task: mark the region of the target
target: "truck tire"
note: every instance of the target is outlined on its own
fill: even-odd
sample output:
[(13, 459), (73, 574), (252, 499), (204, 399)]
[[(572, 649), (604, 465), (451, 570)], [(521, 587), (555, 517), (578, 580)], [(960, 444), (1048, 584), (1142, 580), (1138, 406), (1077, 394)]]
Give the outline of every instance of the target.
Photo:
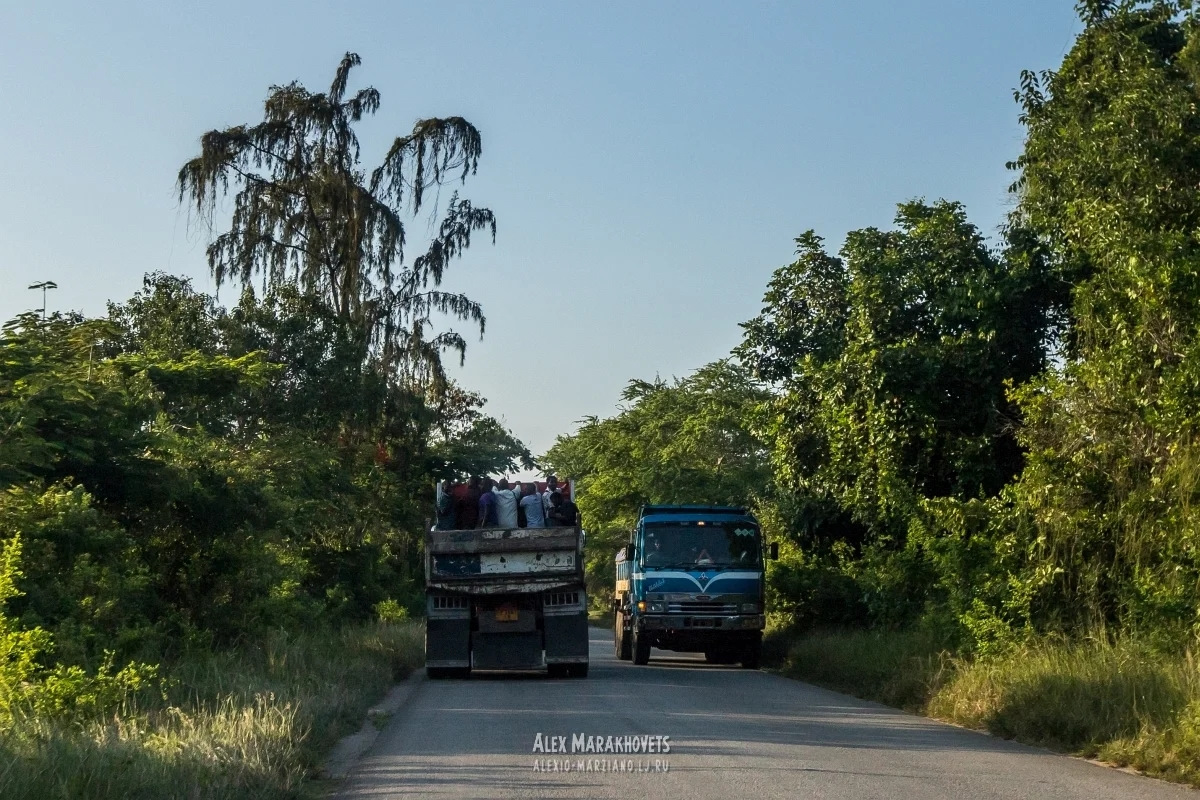
[(550, 664), (547, 668), (548, 677), (552, 679), (562, 679), (570, 676), (571, 665), (563, 664)]
[(742, 653), (741, 662), (742, 668), (759, 670), (761, 659), (762, 643), (761, 636), (754, 638), (751, 642), (746, 645)]
[(570, 666), (568, 672), (568, 676), (574, 678), (586, 678), (588, 675), (589, 664), (585, 663), (583, 664), (575, 664)]
[(622, 613), (618, 610), (615, 614), (614, 631), (614, 638), (616, 657), (620, 660), (630, 660), (632, 656), (632, 651), (630, 638), (626, 632)]
[(425, 669), (427, 678), (433, 680), (443, 679), (449, 677), (450, 670), (448, 668), (440, 667), (431, 667), (427, 666)]
[(644, 635), (640, 635), (635, 626), (632, 632), (632, 660), (635, 665), (644, 665), (648, 663), (650, 656), (651, 645)]

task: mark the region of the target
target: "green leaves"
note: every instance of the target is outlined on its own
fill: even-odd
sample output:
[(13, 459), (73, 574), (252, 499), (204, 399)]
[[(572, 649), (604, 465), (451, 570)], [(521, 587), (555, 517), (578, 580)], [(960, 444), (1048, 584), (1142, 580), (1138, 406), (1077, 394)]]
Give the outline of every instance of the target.
[(237, 187), (230, 226), (208, 246), (208, 261), (218, 285), (230, 279), (248, 287), (257, 276), (270, 291), (290, 285), (328, 305), (340, 323), (362, 332), (386, 367), (419, 382), (418, 388), (446, 383), (440, 360), (445, 351), (465, 352), (465, 339), (453, 332), (429, 335), (435, 315), (446, 315), (485, 328), (482, 308), (463, 294), (438, 290), (450, 261), (462, 255), (477, 233), (497, 233), (493, 213), (453, 194), (437, 231), (424, 253), (406, 263), (408, 242), (403, 217), (406, 204), (415, 215), (429, 191), (456, 177), (461, 181), (476, 171), (482, 149), (480, 132), (461, 116), (418, 120), (410, 134), (397, 137), (367, 183), (354, 125), (380, 108), (380, 92), (368, 87), (346, 97), (350, 72), (362, 62), (357, 54), (347, 53), (339, 64), (329, 93), (313, 93), (297, 83), (271, 89), (262, 123), (210, 131), (201, 138), (201, 153), (181, 167), (177, 179), (179, 198), (203, 216), (212, 216), (232, 184)]
[(588, 553), (589, 592), (598, 597), (611, 592), (612, 558), (635, 521), (639, 507), (646, 503), (701, 503), (747, 505), (766, 492), (769, 481), (766, 446), (753, 430), (753, 420), (769, 395), (739, 362), (725, 359), (705, 366), (686, 378), (671, 382), (631, 380), (622, 395), (625, 405), (610, 419), (587, 418), (574, 436), (560, 436), (541, 460), (548, 470), (578, 481), (578, 505), (590, 537)]
[(1041, 102), (1027, 107), (1028, 138), (1021, 161), (1022, 195), (1018, 214), (1061, 263), (1074, 269), (1067, 361), (1062, 368), (1015, 393), (1027, 422), (1020, 439), (1029, 452), (1029, 464), (1013, 493), (1015, 503), (1037, 521), (1038, 548), (1031, 552), (1027, 573), (1055, 576), (1037, 585), (1041, 601), (1068, 619), (1179, 633), (1193, 624), (1200, 564), (1193, 516), (1196, 410), (1200, 405), (1200, 242), (1195, 235), (1200, 219), (1200, 124), (1196, 80), (1200, 38), (1192, 5), (1169, 2), (1091, 3), (1082, 12), (1087, 25), (1059, 70), (1041, 80)]
[[(1025, 251), (1025, 260), (1014, 257), (1021, 245), (1014, 236), (1012, 260), (990, 252), (958, 203), (909, 202), (898, 206), (896, 231), (865, 229), (849, 233), (838, 259), (823, 253), (820, 239), (810, 233), (801, 238), (801, 259), (777, 271), (768, 288), (763, 315), (744, 325), (747, 335), (739, 351), (754, 359), (763, 373), (780, 382), (783, 392), (772, 408), (778, 421), (771, 423), (777, 474), (785, 487), (818, 503), (828, 497), (869, 537), (901, 542), (921, 497), (975, 497), (995, 494), (1021, 466), (1010, 429), (1013, 411), (1005, 396), (1006, 381), (1025, 381), (1043, 367), (1054, 318), (1051, 304), (1037, 305), (1045, 283), (1044, 264)], [(810, 530), (819, 542), (845, 537), (845, 521), (828, 520), (839, 531), (830, 538)]]

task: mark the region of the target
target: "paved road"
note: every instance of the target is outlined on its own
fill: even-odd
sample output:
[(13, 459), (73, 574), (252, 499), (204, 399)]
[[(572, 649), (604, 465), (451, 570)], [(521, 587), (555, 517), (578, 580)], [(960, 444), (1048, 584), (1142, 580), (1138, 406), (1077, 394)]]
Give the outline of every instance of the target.
[[(341, 798), (555, 798), (559, 800), (598, 798), (686, 798), (690, 800), (745, 798), (876, 798), (894, 800), (983, 798), (1199, 800), (1200, 793), (956, 728), (772, 675), (704, 664), (701, 657), (655, 650), (649, 666), (637, 667), (613, 658), (610, 634), (592, 629), (591, 676), (585, 680), (549, 680), (539, 675), (422, 682), (342, 787)], [(668, 755), (540, 754), (532, 752), (537, 733), (564, 736), (569, 750), (573, 734), (670, 736)], [(586, 768), (633, 766), (634, 772), (577, 772), (581, 759)], [(536, 771), (540, 767), (570, 766), (571, 772)], [(655, 772), (655, 758), (664, 761), (669, 770)]]

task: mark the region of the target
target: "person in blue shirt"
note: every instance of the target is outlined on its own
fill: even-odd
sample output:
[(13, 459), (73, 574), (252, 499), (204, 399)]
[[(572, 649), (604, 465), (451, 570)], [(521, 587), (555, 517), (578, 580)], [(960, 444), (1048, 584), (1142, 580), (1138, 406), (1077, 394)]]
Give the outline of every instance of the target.
[(542, 499), (537, 492), (535, 483), (526, 484), (526, 489), (520, 501), (520, 506), (524, 513), (526, 521), (526, 527), (533, 528), (545, 527), (546, 523)]
[(484, 478), (481, 487), (481, 491), (478, 508), (478, 528), (494, 528), (498, 526), (496, 499), (492, 489), (494, 484), (491, 478)]

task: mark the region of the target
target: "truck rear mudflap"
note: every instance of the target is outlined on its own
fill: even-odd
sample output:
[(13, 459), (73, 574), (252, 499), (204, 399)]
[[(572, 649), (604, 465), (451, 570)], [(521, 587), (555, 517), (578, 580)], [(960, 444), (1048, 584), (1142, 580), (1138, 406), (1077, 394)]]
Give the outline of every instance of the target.
[(588, 629), (585, 591), (577, 589), (543, 592), (543, 621), (545, 633), (545, 660), (548, 665), (586, 665), (588, 661)]
[(481, 601), (477, 598), (474, 604), (474, 622), (471, 637), (472, 668), (483, 670), (508, 670), (537, 669), (543, 666), (542, 632), (538, 626), (537, 595), (503, 596)]

